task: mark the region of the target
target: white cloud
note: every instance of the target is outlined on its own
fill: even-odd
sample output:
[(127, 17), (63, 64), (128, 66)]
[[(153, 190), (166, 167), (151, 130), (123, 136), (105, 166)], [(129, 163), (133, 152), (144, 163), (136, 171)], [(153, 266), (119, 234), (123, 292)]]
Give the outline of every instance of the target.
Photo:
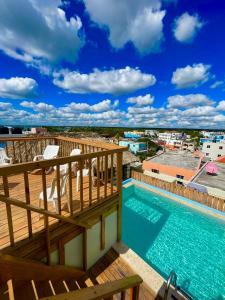
[(113, 47), (118, 48), (122, 48), (127, 42), (131, 41), (134, 45), (141, 53), (145, 54), (159, 50), (161, 42), (163, 39), (163, 19), (165, 15), (165, 11), (160, 9), (161, 7), (161, 0), (123, 0), (119, 1), (109, 0), (84, 0), (87, 10), (92, 20), (100, 26), (109, 30), (109, 39)]
[(225, 83), (222, 81), (217, 81), (213, 83), (210, 87), (212, 89), (214, 89), (218, 87), (219, 86), (223, 85)]
[(213, 103), (206, 95), (202, 94), (190, 94), (186, 95), (176, 95), (168, 97), (168, 107), (184, 108), (195, 106), (197, 105), (198, 106), (209, 105)]
[(26, 78), (20, 77), (14, 77), (7, 79), (3, 79), (5, 78), (0, 79), (0, 96), (1, 98), (20, 99), (37, 96), (36, 95), (37, 84), (34, 79), (25, 77)]
[(209, 77), (210, 77), (210, 73), (208, 72), (210, 68), (210, 65), (206, 65), (201, 63), (197, 64), (193, 64), (192, 66), (188, 65), (185, 67), (181, 68), (177, 68), (173, 73), (171, 82), (176, 85), (177, 88), (183, 88), (196, 87), (205, 82), (208, 81)]
[(12, 0), (0, 0), (0, 5), (1, 9), (0, 14), (0, 49), (9, 56), (23, 61), (31, 65), (42, 68), (42, 70), (47, 71), (47, 62), (52, 63), (64, 60), (71, 62), (75, 61), (79, 50), (82, 45), (82, 42), (78, 32), (82, 25), (80, 19), (77, 17), (71, 17), (69, 21), (66, 18), (65, 13), (59, 6), (62, 2), (59, 0), (22, 0), (18, 1)]
[(182, 112), (183, 116), (190, 116), (194, 117), (199, 116), (204, 116), (209, 117), (209, 116), (214, 114), (216, 113), (216, 109), (212, 106), (208, 106), (210, 105), (206, 106), (199, 106), (188, 109)]
[(217, 108), (218, 110), (225, 111), (225, 100), (223, 100), (219, 102)]
[(198, 15), (197, 14), (193, 15), (193, 16), (186, 12), (187, 13), (182, 14), (180, 17), (175, 20), (174, 29), (174, 35), (177, 40), (181, 42), (189, 43), (192, 42), (195, 37), (204, 24), (200, 19)]
[(134, 104), (138, 106), (143, 106), (152, 104), (154, 101), (154, 97), (152, 95), (148, 94), (144, 95), (146, 96), (143, 96), (139, 95), (141, 96), (132, 97), (128, 98), (126, 102), (129, 103)]
[(38, 103), (26, 101), (24, 101), (19, 104), (24, 107), (33, 109), (34, 111), (41, 112), (50, 112), (55, 109), (54, 106), (43, 102)]
[(116, 69), (104, 71), (95, 70), (89, 74), (82, 74), (76, 71), (72, 72), (66, 70), (62, 70), (53, 74), (54, 78), (53, 82), (54, 84), (70, 93), (96, 93), (119, 94), (127, 93), (133, 91), (151, 86), (155, 84), (156, 80), (155, 76), (151, 74), (142, 73), (138, 68), (134, 69), (130, 67), (127, 67), (123, 69)]
[(90, 105), (88, 103), (84, 103), (72, 102), (64, 107), (60, 108), (65, 112), (87, 112), (102, 112), (113, 109), (113, 108), (117, 107), (119, 103), (117, 99), (113, 104), (111, 100), (107, 99), (96, 104)]
[(80, 126), (104, 126), (157, 127), (165, 127), (169, 128), (180, 127), (193, 128), (197, 127), (202, 128), (225, 128), (225, 114), (222, 112), (225, 111), (225, 100), (221, 101), (217, 104), (213, 101), (207, 103), (207, 99), (199, 95), (199, 99), (203, 98), (205, 105), (201, 105), (200, 100), (189, 107), (185, 101), (185, 106), (181, 107), (154, 107), (149, 105), (143, 106), (132, 105), (125, 109), (119, 108), (119, 101), (107, 99), (93, 104), (73, 102), (67, 104), (61, 107), (57, 107), (53, 105), (42, 102), (38, 103), (26, 101), (21, 102), (22, 109), (15, 108), (12, 100), (12, 104), (5, 102), (0, 102), (0, 118), (3, 124), (56, 125), (60, 125), (71, 126), (75, 125)]
[(12, 105), (11, 103), (1, 102), (0, 103), (0, 111), (4, 111), (9, 109), (13, 106)]

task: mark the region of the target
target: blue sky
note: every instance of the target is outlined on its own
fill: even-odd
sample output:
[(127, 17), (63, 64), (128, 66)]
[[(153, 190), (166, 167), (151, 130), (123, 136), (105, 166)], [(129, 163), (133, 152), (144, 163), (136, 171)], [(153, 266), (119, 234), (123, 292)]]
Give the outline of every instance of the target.
[(225, 128), (225, 57), (225, 5), (222, 0), (89, 0), (6, 0), (0, 0), (0, 124), (120, 126), (139, 127), (148, 127)]

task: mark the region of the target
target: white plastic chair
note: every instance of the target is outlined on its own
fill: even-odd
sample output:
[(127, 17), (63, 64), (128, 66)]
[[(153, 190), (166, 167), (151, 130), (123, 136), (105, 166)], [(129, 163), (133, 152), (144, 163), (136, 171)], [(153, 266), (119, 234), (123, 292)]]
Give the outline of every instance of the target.
[[(76, 148), (72, 150), (70, 154), (70, 156), (74, 156), (79, 155), (81, 154), (81, 150), (77, 148), (76, 150)], [(66, 168), (64, 167), (69, 165), (67, 164), (62, 164), (64, 165), (60, 165), (60, 172), (64, 169)], [(73, 171), (75, 168), (75, 164), (76, 166), (77, 162), (72, 162), (71, 167)], [(57, 168), (58, 167), (54, 166), (54, 170), (57, 170)]]
[(59, 150), (59, 146), (57, 145), (47, 145), (45, 149), (43, 154), (41, 155), (36, 155), (33, 160), (33, 161), (46, 160), (56, 158), (58, 155)]
[[(59, 212), (58, 201), (57, 182), (57, 178), (55, 177), (52, 181), (51, 186), (46, 189), (47, 198), (47, 202), (51, 202), (53, 205), (56, 211)], [(63, 166), (65, 166), (64, 169), (61, 170), (60, 175), (60, 196), (63, 197), (66, 193), (67, 195), (66, 187), (68, 176), (68, 168), (66, 164)], [(39, 196), (39, 207), (41, 207), (41, 201), (44, 201), (44, 195), (43, 191), (42, 191)]]
[[(80, 176), (81, 173), (79, 169), (77, 172), (77, 191), (79, 190), (79, 186)], [(92, 180), (94, 175), (93, 169), (93, 165), (94, 163), (97, 159), (98, 158), (93, 158), (91, 161), (91, 170), (92, 174), (91, 174), (92, 176)], [(88, 176), (89, 174), (89, 168), (83, 168), (82, 171), (82, 175), (84, 176)]]
[(12, 158), (9, 158), (6, 153), (4, 148), (0, 148), (0, 166), (4, 166), (12, 164)]

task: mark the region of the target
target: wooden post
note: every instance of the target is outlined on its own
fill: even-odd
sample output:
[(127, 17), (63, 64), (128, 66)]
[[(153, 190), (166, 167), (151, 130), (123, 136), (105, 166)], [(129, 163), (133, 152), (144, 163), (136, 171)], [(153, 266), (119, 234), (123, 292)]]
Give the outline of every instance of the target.
[[(49, 222), (48, 217), (46, 214), (44, 217), (45, 234), (46, 244), (46, 248), (47, 264), (49, 265), (51, 264), (50, 255), (50, 244), (49, 227)], [(48, 210), (47, 197), (46, 177), (45, 169), (46, 168), (42, 168), (42, 183), (43, 191), (44, 205), (44, 209), (47, 210)]]
[[(12, 215), (11, 206), (10, 204), (6, 204), (7, 219), (8, 221), (8, 227), (10, 239), (10, 245), (13, 246), (14, 246), (14, 233), (13, 228)], [(8, 178), (5, 176), (3, 176), (3, 183), (4, 189), (4, 193), (6, 197), (9, 197), (9, 191), (8, 182)]]
[[(30, 205), (30, 195), (29, 184), (28, 173), (26, 172), (24, 172), (24, 184), (25, 192), (26, 204)], [(27, 214), (28, 230), (29, 236), (31, 239), (32, 235), (32, 224), (31, 211), (27, 210)]]
[(56, 173), (57, 189), (57, 198), (58, 202), (57, 200), (58, 204), (58, 212), (61, 216), (61, 180), (60, 175), (61, 177), (60, 170), (60, 165), (57, 164), (56, 167)]
[(68, 167), (69, 178), (68, 182), (69, 188), (69, 201), (68, 206), (70, 213), (71, 217), (73, 214), (73, 201), (72, 186), (72, 170), (71, 163), (68, 164), (69, 168)]
[(117, 241), (120, 241), (121, 239), (122, 220), (122, 157), (123, 153), (122, 152), (118, 152), (117, 155), (117, 191), (119, 195), (119, 202), (117, 214)]

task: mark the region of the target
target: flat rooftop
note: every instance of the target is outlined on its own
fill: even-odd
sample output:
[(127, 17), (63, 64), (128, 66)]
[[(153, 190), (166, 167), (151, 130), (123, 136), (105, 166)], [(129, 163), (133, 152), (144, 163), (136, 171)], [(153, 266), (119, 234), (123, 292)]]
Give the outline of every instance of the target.
[(211, 175), (207, 174), (204, 167), (202, 170), (198, 175), (193, 181), (193, 182), (210, 187), (219, 189), (225, 191), (225, 165), (224, 163), (214, 162), (217, 166), (218, 167), (218, 171), (217, 175)]
[(190, 170), (197, 169), (199, 162), (199, 157), (195, 157), (192, 153), (180, 151), (168, 151), (158, 156), (151, 158), (153, 159), (148, 159), (152, 162), (165, 165), (174, 166), (179, 168), (192, 169)]

